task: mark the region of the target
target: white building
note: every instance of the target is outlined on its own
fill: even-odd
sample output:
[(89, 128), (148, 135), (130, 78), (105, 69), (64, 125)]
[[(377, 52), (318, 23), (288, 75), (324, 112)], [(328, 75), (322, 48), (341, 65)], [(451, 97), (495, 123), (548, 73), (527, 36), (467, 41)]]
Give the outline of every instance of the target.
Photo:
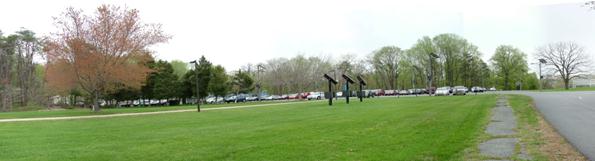
[(581, 87), (595, 87), (595, 75), (582, 75), (578, 77), (571, 80), (571, 86), (572, 88)]

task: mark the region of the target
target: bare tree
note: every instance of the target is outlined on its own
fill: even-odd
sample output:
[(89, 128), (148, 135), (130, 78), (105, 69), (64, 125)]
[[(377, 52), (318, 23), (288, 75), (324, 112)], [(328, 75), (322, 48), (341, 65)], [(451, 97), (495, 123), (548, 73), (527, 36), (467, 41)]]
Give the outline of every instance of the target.
[(548, 65), (552, 65), (557, 73), (558, 73), (564, 81), (565, 89), (569, 89), (569, 81), (583, 73), (590, 63), (590, 59), (589, 58), (584, 51), (584, 48), (572, 42), (558, 42), (556, 43), (552, 43), (539, 48), (538, 47), (537, 53), (537, 57), (541, 59), (545, 59), (547, 61)]
[(41, 55), (41, 44), (36, 36), (35, 38), (35, 33), (29, 30), (22, 30), (17, 32), (14, 43), (15, 43), (15, 49), (17, 58), (16, 65), (17, 77), (19, 80), (17, 84), (20, 90), (20, 99), (19, 99), (21, 106), (26, 106), (31, 96), (35, 77), (34, 78), (35, 66), (33, 59), (34, 55)]
[(11, 51), (13, 48), (10, 43), (7, 42), (6, 38), (3, 37), (2, 32), (0, 32), (0, 111), (9, 111), (12, 107), (12, 91), (11, 84), (12, 74), (11, 76), (12, 71), (13, 59), (12, 60), (13, 54), (12, 56), (13, 51)]
[(589, 2), (585, 2), (583, 6), (586, 7), (587, 7), (592, 10), (595, 10), (595, 1), (587, 1)]

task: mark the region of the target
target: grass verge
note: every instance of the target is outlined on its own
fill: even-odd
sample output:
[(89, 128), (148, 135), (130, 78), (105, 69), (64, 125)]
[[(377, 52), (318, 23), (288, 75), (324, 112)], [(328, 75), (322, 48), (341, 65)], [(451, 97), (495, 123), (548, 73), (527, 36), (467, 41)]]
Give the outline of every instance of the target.
[(543, 118), (535, 108), (531, 97), (522, 95), (507, 95), (510, 105), (514, 111), (518, 121), (518, 130), (521, 144), (525, 144), (526, 147), (530, 155), (534, 157), (534, 160), (568, 160), (583, 161), (587, 159), (583, 156), (560, 136)]

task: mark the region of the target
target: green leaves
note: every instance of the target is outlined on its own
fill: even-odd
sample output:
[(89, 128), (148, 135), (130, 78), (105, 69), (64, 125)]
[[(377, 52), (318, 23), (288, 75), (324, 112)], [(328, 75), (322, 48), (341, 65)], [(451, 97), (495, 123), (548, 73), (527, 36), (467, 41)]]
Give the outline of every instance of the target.
[(208, 91), (212, 94), (219, 97), (222, 97), (226, 95), (230, 89), (230, 84), (228, 75), (226, 73), (225, 68), (220, 65), (216, 65), (212, 70), (211, 78), (210, 81), (208, 85)]
[(521, 82), (528, 69), (527, 65), (526, 54), (522, 52), (518, 49), (512, 46), (506, 45), (500, 45), (496, 50), (495, 54), (491, 57), (491, 62), (494, 67), (497, 78), (497, 81), (501, 89), (509, 90), (513, 88), (517, 82)]
[(233, 92), (243, 93), (247, 93), (251, 92), (254, 88), (254, 81), (249, 74), (249, 73), (240, 71), (236, 73), (233, 78), (233, 83), (235, 91)]

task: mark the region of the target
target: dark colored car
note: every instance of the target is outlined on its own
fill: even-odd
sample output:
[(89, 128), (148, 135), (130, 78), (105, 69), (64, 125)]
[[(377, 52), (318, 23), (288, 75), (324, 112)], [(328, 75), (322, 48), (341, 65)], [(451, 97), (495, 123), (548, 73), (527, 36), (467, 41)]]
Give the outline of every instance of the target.
[(427, 89), (426, 89), (425, 93), (428, 94), (434, 94), (436, 91), (436, 87), (431, 87)]
[(237, 102), (244, 102), (248, 101), (246, 99), (246, 95), (242, 94), (238, 94), (240, 95), (233, 95), (226, 98), (225, 97), (225, 101), (226, 103)]
[(484, 92), (485, 90), (486, 89), (482, 87), (478, 87), (476, 86), (471, 88), (471, 92), (477, 93), (480, 92)]

